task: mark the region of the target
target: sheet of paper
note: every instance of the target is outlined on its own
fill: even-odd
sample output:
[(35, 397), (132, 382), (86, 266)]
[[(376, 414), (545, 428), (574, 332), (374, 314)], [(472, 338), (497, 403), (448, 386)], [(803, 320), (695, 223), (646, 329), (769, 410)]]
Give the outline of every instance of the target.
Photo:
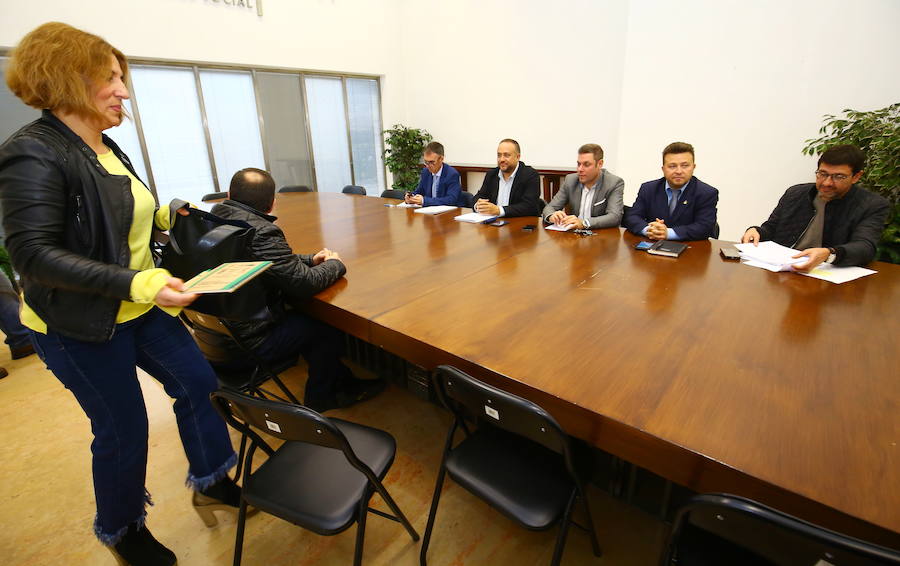
[(827, 281), (838, 284), (854, 280), (877, 272), (873, 270), (860, 267), (836, 267), (830, 264), (824, 263), (818, 266), (807, 273), (799, 272), (799, 274)]
[(454, 216), (454, 220), (471, 223), (484, 223), (487, 221), (493, 221), (498, 217), (494, 215), (483, 214), (475, 212), (470, 213), (462, 214), (455, 217)]
[(546, 230), (566, 232), (572, 230), (575, 226), (571, 224), (565, 226), (556, 224), (549, 224), (545, 226)]
[(804, 257), (798, 258), (791, 257), (799, 251), (776, 243), (771, 241), (765, 241), (756, 246), (752, 243), (738, 244), (734, 244), (744, 259), (765, 263), (779, 267), (772, 271), (782, 271), (788, 266), (795, 264), (807, 262), (807, 258)]
[(748, 266), (762, 268), (774, 272), (787, 271), (791, 270), (789, 266), (781, 266), (753, 260), (743, 259), (741, 263)]
[(417, 213), (433, 215), (439, 214), (453, 210), (455, 210), (459, 207), (443, 205), (441, 206), (432, 206), (420, 208), (413, 212)]
[(417, 204), (412, 204), (403, 202), (396, 205), (396, 207), (403, 208), (421, 208), (421, 205)]

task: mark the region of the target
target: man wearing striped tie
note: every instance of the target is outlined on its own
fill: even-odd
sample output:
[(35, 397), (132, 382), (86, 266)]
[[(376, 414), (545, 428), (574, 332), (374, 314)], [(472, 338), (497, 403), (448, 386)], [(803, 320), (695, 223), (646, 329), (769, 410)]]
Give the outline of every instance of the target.
[(700, 240), (717, 236), (716, 216), (717, 212), (718, 190), (693, 176), (695, 167), (694, 149), (689, 143), (673, 142), (663, 150), (662, 178), (642, 184), (633, 206), (625, 215), (624, 225), (629, 231), (653, 240)]

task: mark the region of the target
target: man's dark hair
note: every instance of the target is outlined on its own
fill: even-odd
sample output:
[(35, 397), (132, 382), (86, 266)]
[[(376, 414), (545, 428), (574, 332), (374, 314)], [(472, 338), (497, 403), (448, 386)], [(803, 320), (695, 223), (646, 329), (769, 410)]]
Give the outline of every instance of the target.
[(604, 153), (602, 147), (597, 144), (589, 143), (581, 146), (578, 150), (578, 154), (585, 154), (589, 153), (593, 154), (595, 161), (601, 161), (604, 157)]
[(245, 168), (235, 173), (231, 180), (229, 192), (230, 199), (251, 207), (258, 211), (265, 213), (269, 212), (272, 208), (275, 196), (275, 183), (269, 172), (256, 168)]
[(662, 155), (663, 163), (666, 155), (671, 154), (690, 153), (693, 159), (695, 159), (694, 149), (692, 145), (685, 142), (673, 142), (666, 146), (663, 151)]
[(499, 142), (500, 144), (505, 143), (510, 143), (514, 145), (517, 154), (521, 154), (520, 146), (518, 142), (515, 140), (509, 138), (505, 138)]
[(441, 143), (434, 141), (427, 143), (424, 149), (423, 154), (428, 152), (433, 153), (439, 155), (443, 157), (444, 155), (444, 147)]
[(856, 146), (850, 144), (834, 145), (822, 153), (817, 163), (817, 167), (824, 163), (835, 166), (840, 165), (846, 165), (850, 166), (854, 175), (863, 170), (865, 163), (865, 154)]

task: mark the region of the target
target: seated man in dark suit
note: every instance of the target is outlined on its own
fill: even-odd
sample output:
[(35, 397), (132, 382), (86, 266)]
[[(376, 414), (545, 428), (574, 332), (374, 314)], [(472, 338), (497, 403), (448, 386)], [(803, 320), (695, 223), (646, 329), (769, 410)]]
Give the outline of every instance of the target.
[(799, 271), (809, 271), (824, 261), (839, 266), (861, 266), (873, 261), (890, 209), (888, 200), (856, 184), (863, 174), (865, 156), (860, 149), (852, 145), (837, 145), (823, 152), (818, 160), (815, 183), (800, 184), (788, 188), (766, 222), (761, 225), (748, 228), (741, 239), (743, 243), (771, 240), (779, 244), (801, 250), (794, 258), (807, 257), (808, 261), (792, 267)]
[[(542, 212), (544, 222), (577, 229), (594, 229), (618, 227), (623, 213), (623, 200), (624, 180), (603, 168), (603, 149), (599, 144), (584, 144), (578, 149), (577, 164), (577, 173), (568, 174), (560, 189)], [(568, 206), (569, 214), (565, 213)]]
[(424, 206), (435, 206), (442, 205), (457, 206), (460, 199), (461, 188), (460, 183), (460, 176), (456, 169), (443, 163), (444, 157), (444, 148), (442, 144), (433, 141), (427, 144), (423, 152), (423, 158), (425, 165), (421, 172), (419, 183), (414, 193), (405, 195), (405, 202), (409, 204), (418, 204)]
[(267, 304), (272, 315), (270, 320), (233, 323), (233, 327), (239, 338), (263, 359), (269, 361), (283, 358), (291, 354), (302, 354), (308, 365), (308, 375), (303, 404), (319, 412), (349, 405), (373, 396), (385, 388), (383, 380), (358, 380), (340, 359), (343, 350), (341, 334), (333, 328), (294, 309), (296, 305), (330, 286), (345, 274), (346, 269), (338, 254), (326, 248), (313, 255), (298, 255), (293, 253), (281, 229), (273, 223), (277, 218), (268, 214), (272, 210), (275, 196), (275, 183), (268, 172), (252, 167), (237, 172), (232, 178), (227, 200), (213, 207), (212, 213), (226, 219), (243, 221), (257, 229), (251, 245), (254, 260), (270, 260), (274, 264), (261, 276), (267, 295)]
[(534, 216), (540, 215), (540, 190), (539, 173), (520, 160), (520, 146), (515, 140), (505, 139), (500, 142), (497, 152), (498, 167), (487, 172), (481, 188), (475, 196), (475, 212), (503, 217)]
[(716, 225), (718, 190), (694, 177), (694, 149), (689, 143), (675, 142), (668, 145), (663, 151), (663, 178), (641, 184), (634, 206), (625, 214), (624, 225), (631, 232), (655, 240), (701, 240), (713, 236)]

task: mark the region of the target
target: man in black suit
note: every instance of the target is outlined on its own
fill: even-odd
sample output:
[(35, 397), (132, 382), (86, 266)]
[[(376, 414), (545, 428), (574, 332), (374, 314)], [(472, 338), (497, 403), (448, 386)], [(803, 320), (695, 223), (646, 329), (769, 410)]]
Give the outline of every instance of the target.
[(498, 167), (486, 173), (482, 186), (476, 195), (474, 208), (476, 212), (504, 217), (531, 216), (539, 216), (541, 208), (540, 199), (539, 175), (537, 171), (520, 161), (520, 146), (514, 139), (503, 139), (497, 148), (497, 161)]

